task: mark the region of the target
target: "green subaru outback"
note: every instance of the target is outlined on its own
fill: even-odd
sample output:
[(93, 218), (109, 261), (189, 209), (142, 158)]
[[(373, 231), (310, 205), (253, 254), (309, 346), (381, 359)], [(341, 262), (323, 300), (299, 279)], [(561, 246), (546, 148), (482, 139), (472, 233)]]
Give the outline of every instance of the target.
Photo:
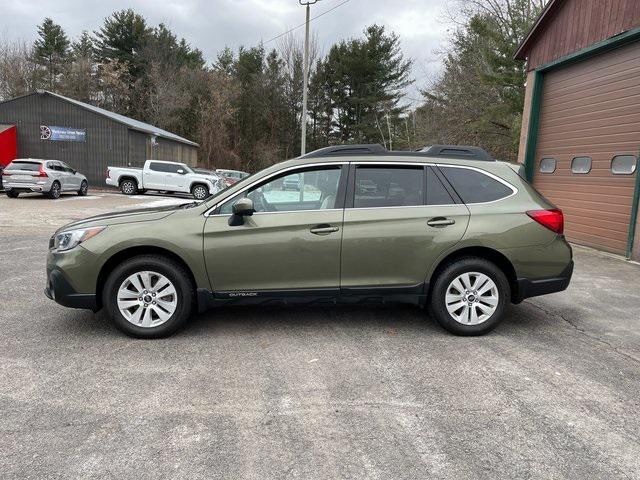
[(432, 316), (441, 326), (458, 335), (478, 335), (490, 331), (501, 321), (508, 303), (518, 303), (529, 297), (566, 290), (573, 271), (572, 250), (563, 235), (563, 215), (519, 176), (517, 166), (492, 159), (485, 151), (474, 147), (432, 146), (418, 152), (390, 152), (377, 145), (329, 147), (267, 168), (200, 202), (177, 206), (112, 213), (73, 223), (58, 230), (49, 242), (46, 295), (63, 306), (96, 310), (105, 308), (117, 328), (130, 335), (145, 338), (166, 336), (178, 330), (194, 312), (222, 305), (355, 302), (406, 303), (429, 307)]

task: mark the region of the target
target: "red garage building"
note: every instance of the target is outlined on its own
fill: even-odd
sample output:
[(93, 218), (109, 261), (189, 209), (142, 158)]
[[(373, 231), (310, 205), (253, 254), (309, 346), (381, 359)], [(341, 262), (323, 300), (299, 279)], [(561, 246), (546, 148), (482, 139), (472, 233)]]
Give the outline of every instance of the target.
[(638, 158), (640, 150), (640, 0), (550, 0), (515, 54), (515, 58), (526, 60), (528, 72), (519, 159), (525, 166), (528, 177), (539, 190), (565, 211), (567, 238), (573, 242), (640, 259), (640, 228), (637, 224), (640, 183), (638, 172)]

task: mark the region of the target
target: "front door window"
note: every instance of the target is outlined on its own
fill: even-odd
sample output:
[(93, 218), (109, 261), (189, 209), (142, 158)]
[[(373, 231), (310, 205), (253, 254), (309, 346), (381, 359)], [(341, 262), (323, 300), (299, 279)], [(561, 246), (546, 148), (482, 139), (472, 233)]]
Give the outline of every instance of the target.
[(255, 211), (259, 213), (270, 212), (288, 212), (308, 210), (328, 210), (336, 208), (341, 171), (341, 165), (333, 167), (323, 167), (322, 169), (302, 170), (284, 174), (237, 195), (223, 204), (220, 210), (219, 214), (231, 214), (233, 205), (239, 198), (246, 197), (253, 201)]

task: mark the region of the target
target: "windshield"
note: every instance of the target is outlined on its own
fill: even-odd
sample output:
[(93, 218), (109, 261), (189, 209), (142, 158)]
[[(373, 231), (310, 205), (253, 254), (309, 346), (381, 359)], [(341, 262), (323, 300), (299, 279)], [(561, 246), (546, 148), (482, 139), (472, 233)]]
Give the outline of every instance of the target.
[(22, 161), (15, 161), (11, 163), (6, 167), (7, 170), (12, 169), (27, 171), (33, 171), (35, 172), (39, 170), (41, 163)]

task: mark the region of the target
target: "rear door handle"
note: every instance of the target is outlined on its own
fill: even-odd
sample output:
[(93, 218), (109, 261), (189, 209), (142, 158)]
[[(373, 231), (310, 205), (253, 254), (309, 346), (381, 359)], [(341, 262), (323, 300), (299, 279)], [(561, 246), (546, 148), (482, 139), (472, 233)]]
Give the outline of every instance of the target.
[(339, 231), (339, 227), (332, 226), (327, 224), (320, 224), (322, 225), (317, 225), (317, 226), (310, 229), (311, 234), (321, 235), (325, 235)]
[(455, 220), (441, 217), (437, 217), (432, 219), (427, 222), (428, 225), (434, 227), (443, 227), (455, 224)]

